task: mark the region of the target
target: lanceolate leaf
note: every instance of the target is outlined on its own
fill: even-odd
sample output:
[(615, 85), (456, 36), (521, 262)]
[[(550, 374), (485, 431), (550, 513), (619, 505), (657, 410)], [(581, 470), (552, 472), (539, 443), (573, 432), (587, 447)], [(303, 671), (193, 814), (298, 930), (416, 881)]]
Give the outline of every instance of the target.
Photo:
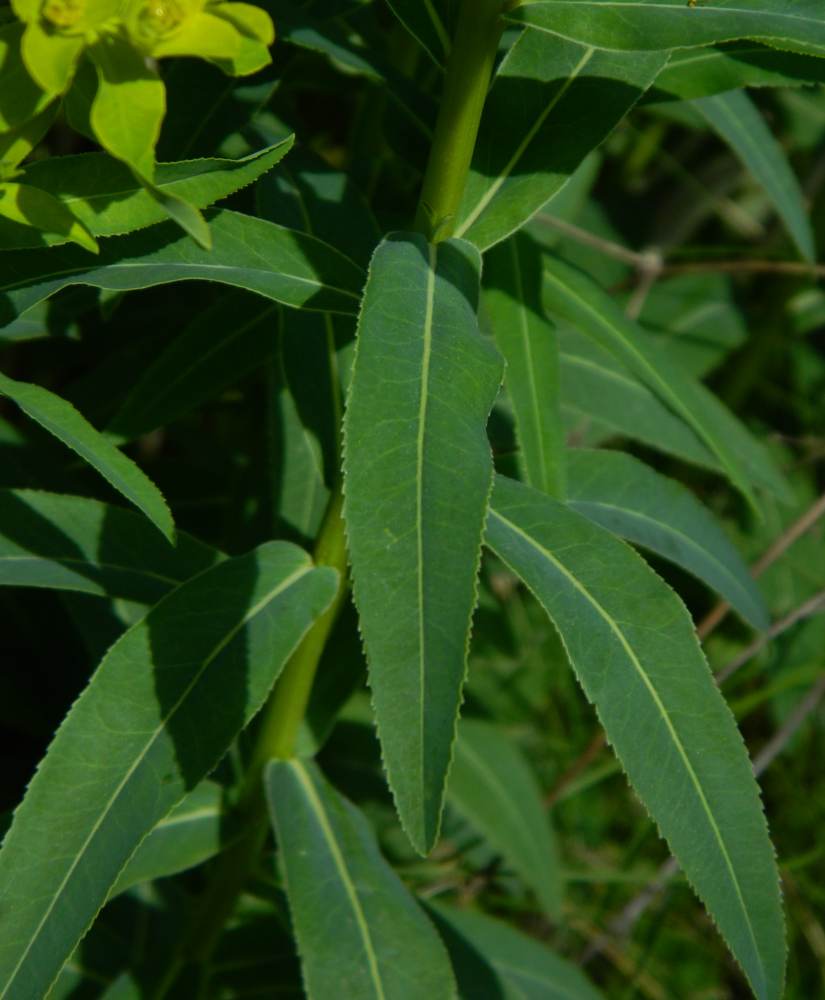
[(328, 605), (338, 586), (333, 569), (315, 569), (306, 553), (286, 542), (272, 542), (246, 556), (224, 562), (172, 592), (111, 648), (58, 732), (15, 817), (0, 854), (0, 998), (30, 1000), (43, 997), (79, 938), (88, 928), (135, 849), (159, 821), (213, 769), (235, 736), (259, 709), (282, 666), (316, 616)]
[(447, 954), (433, 927), (394, 871), (382, 857), (369, 821), (328, 784), (315, 764), (300, 758), (271, 762), (265, 780), (301, 961), (306, 992), (317, 1000), (454, 1000), (455, 986)]
[(770, 624), (762, 598), (741, 557), (708, 510), (681, 484), (657, 472), (624, 452), (575, 449), (568, 453), (569, 484), (568, 506), (623, 538), (638, 544), (679, 565), (711, 586), (756, 628), (766, 630)]
[(418, 40), (437, 64), (444, 68), (451, 51), (458, 11), (458, 0), (389, 0), (391, 8), (406, 27)]
[(673, 591), (624, 543), (580, 515), (524, 485), (497, 476), (484, 539), (537, 596), (560, 633), (571, 662), (635, 788), (741, 964), (760, 1000), (779, 1000), (784, 980), (785, 946), (776, 864), (750, 763), (732, 717), (712, 679), (694, 633), (689, 615)]
[(39, 386), (15, 381), (0, 374), (0, 393), (11, 399), (29, 416), (78, 454), (142, 511), (173, 542), (175, 537), (174, 522), (164, 499), (159, 490), (134, 462), (121, 452), (92, 426), (69, 402)]
[(604, 53), (538, 32), (524, 32), (503, 59), (486, 102), (471, 168), (464, 191), (455, 232), (484, 250), (519, 228), (563, 186), (584, 158), (611, 133), (667, 62), (667, 53), (625, 55)]
[(75, 248), (33, 250), (4, 254), (0, 287), (6, 301), (0, 307), (0, 324), (6, 324), (22, 312), (70, 284), (84, 284), (119, 291), (193, 279), (217, 281), (247, 289), (292, 306), (336, 312), (356, 313), (365, 276), (362, 270), (340, 252), (317, 239), (248, 216), (225, 210), (212, 210), (207, 214), (213, 241), (212, 252), (201, 250), (173, 224), (163, 224), (146, 231), (115, 238), (104, 243), (98, 258)]
[(142, 516), (92, 499), (23, 490), (0, 490), (0, 585), (38, 587), (75, 591), (150, 604), (154, 604), (182, 582), (210, 568), (223, 558), (216, 550), (184, 533), (179, 534), (174, 548), (161, 538)]
[[(74, 156), (42, 159), (28, 166), (24, 175), (24, 184), (46, 191), (59, 199), (94, 236), (119, 235), (167, 220), (168, 216), (161, 206), (137, 180), (126, 165), (104, 153), (87, 153)], [(292, 138), (239, 160), (208, 159), (159, 164), (156, 169), (154, 186), (161, 192), (187, 201), (199, 208), (204, 208), (249, 184), (279, 161), (290, 149), (292, 142)], [(65, 242), (67, 238), (55, 233), (39, 236), (19, 227), (0, 225), (0, 249), (54, 245)]]
[(481, 337), (477, 326), (480, 256), (472, 245), (454, 239), (432, 247), (420, 236), (392, 233), (378, 248), (372, 262), (359, 323), (357, 351), (345, 419), (345, 515), (357, 602), (385, 763), (404, 827), (418, 851), (427, 852), (436, 841), (465, 667), (471, 615), (475, 605), (481, 531), (493, 465), (484, 427), (502, 377), (502, 360)]
[(576, 326), (634, 374), (690, 426), (717, 459), (728, 478), (758, 510), (751, 486), (757, 468), (760, 485), (765, 484), (780, 496), (787, 495), (787, 487), (762, 448), (709, 391), (682, 371), (638, 324), (627, 318), (613, 299), (585, 273), (555, 257), (547, 257), (545, 263), (545, 298), (551, 313), (557, 313)]
[(448, 786), (448, 799), (503, 855), (506, 862), (533, 888), (542, 907), (549, 916), (558, 918), (561, 904), (561, 880), (556, 846), (539, 787), (529, 765), (515, 746), (496, 725), (473, 719), (461, 719)]
[(710, 0), (707, 4), (690, 6), (683, 0), (529, 0), (507, 14), (507, 18), (595, 47), (613, 50), (658, 50), (688, 48), (747, 38), (789, 43), (825, 52), (825, 22), (819, 0), (775, 0), (769, 4), (762, 0)]
[(538, 941), (516, 930), (510, 925), (478, 912), (429, 903), (426, 910), (432, 915), (448, 949), (457, 980), (461, 1000), (603, 1000), (603, 996), (574, 964), (564, 960)]
[(141, 882), (169, 876), (199, 865), (225, 848), (240, 831), (224, 808), (225, 788), (213, 782), (205, 780), (186, 796), (152, 831), (143, 841), (122, 872), (109, 895), (110, 899), (134, 885)]
[(801, 187), (781, 147), (753, 102), (744, 91), (734, 91), (730, 93), (706, 97), (694, 102), (699, 111), (761, 184), (803, 257), (813, 263), (816, 258), (814, 238)]
[(825, 83), (825, 61), (818, 57), (783, 51), (758, 42), (740, 41), (694, 50), (675, 51), (653, 86), (642, 99), (642, 103), (679, 99), (695, 99), (744, 87), (779, 86), (797, 86), (807, 83)]
[(565, 438), (560, 406), (559, 361), (555, 329), (545, 315), (541, 297), (542, 275), (541, 253), (537, 245), (528, 237), (518, 234), (489, 252), (485, 259), (485, 299), (491, 318), (496, 345), (506, 362), (506, 385), (516, 415), (517, 433), (530, 485), (563, 501), (565, 492)]

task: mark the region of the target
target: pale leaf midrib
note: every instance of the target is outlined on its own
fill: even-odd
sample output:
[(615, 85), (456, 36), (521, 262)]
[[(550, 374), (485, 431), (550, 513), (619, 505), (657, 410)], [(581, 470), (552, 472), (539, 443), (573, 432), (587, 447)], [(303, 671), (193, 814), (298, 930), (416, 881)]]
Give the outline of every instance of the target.
[(546, 464), (545, 445), (540, 416), (540, 412), (534, 367), (531, 336), (524, 295), (519, 253), (516, 239), (511, 239), (510, 243), (512, 254), (522, 336), (524, 345), (530, 392), (541, 473), (541, 488), (543, 492), (548, 492), (548, 478)]
[(368, 924), (341, 850), (336, 839), (324, 806), (315, 788), (311, 778), (300, 759), (294, 758), (286, 763), (295, 772), (300, 786), (317, 820), (326, 841), (355, 917), (357, 926), (362, 939), (377, 1000), (386, 1000), (378, 966), (378, 962)]
[(543, 545), (491, 506), (490, 512), (507, 527), (544, 556), (596, 610), (613, 632), (648, 690), (667, 728), (701, 803), (735, 889), (737, 897), (764, 983), (768, 982), (765, 972), (760, 952), (739, 882), (720, 831), (698, 778), (668, 714), (656, 690), (629, 643), (616, 622), (590, 593)]
[(55, 892), (47, 909), (30, 938), (23, 953), (12, 971), (0, 996), (0, 1000), (7, 995), (27, 957), (85, 852), (128, 782), (145, 758), (159, 736), (198, 683), (210, 664), (249, 621), (281, 593), (315, 568), (311, 564), (297, 570), (281, 582), (244, 615), (243, 619), (227, 633), (203, 662), (197, 673), (148, 739), (145, 746), (106, 803), (92, 829), (78, 851), (63, 879)]
[(476, 205), (454, 234), (458, 238), (463, 237), (502, 187), (549, 115), (563, 98), (597, 50), (593, 47), (589, 47), (578, 64), (573, 70), (531, 127), (500, 174), (480, 198)]
[[(0, 555), (0, 571), (3, 565), (10, 562), (24, 562), (47, 563), (62, 565), (76, 565), (103, 570), (111, 570), (134, 574), (144, 577), (148, 577), (177, 587), (184, 581), (167, 577), (159, 573), (138, 567), (96, 562), (89, 560), (60, 556), (49, 556), (32, 554), (14, 556)], [(98, 581), (90, 580), (90, 584)]]
[[(822, 22), (806, 15), (802, 16), (784, 11), (757, 11), (750, 8), (726, 7), (709, 6), (705, 8), (702, 17), (713, 13), (734, 14), (762, 17), (767, 16), (774, 18), (798, 21), (804, 25), (811, 24), (820, 27)], [(644, 0), (636, 2), (607, 3), (602, 0), (575, 0), (576, 7), (596, 7), (603, 13), (605, 9), (622, 10), (665, 10), (682, 12), (683, 8), (681, 3), (666, 4), (662, 3), (649, 3)], [(548, 0), (525, 0), (519, 6), (527, 7), (536, 5), (549, 6)], [(743, 37), (748, 38), (747, 30)]]
[(426, 683), (425, 674), (426, 662), (425, 645), (424, 578), (423, 508), (423, 484), (424, 450), (429, 382), (435, 290), (435, 276), (437, 257), (437, 250), (435, 244), (428, 244), (429, 255), (427, 278), (425, 318), (423, 341), (421, 388), (418, 421), (416, 463), (416, 506), (417, 586), (419, 638), (419, 747), (421, 758), (419, 775), (422, 782), (421, 801), (426, 801), (424, 784), (426, 743), (424, 728)]

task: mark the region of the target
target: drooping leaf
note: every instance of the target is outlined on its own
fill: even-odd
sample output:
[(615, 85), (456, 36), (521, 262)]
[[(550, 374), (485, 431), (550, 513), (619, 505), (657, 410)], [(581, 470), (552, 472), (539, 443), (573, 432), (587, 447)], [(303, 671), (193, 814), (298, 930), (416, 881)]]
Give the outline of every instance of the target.
[(604, 1000), (603, 996), (574, 964), (564, 960), (538, 941), (518, 931), (510, 925), (482, 913), (428, 902), (427, 910), (432, 916), (448, 950), (456, 977), (461, 1000)]
[(345, 417), (345, 514), (354, 582), (384, 758), (402, 821), (415, 848), (426, 853), (436, 840), (464, 676), (471, 614), (474, 609), (481, 529), (493, 465), (484, 427), (502, 377), (502, 360), (480, 336), (476, 320), (480, 257), (470, 243), (452, 240), (431, 247), (420, 235), (390, 234), (373, 256), (359, 324), (357, 352)]
[(107, 428), (111, 433), (129, 438), (134, 438), (166, 424), (217, 395), (244, 375), (276, 355), (278, 350), (278, 305), (240, 290), (231, 290), (204, 310), (192, 322), (158, 357), (139, 380)]
[(576, 326), (636, 376), (691, 427), (716, 458), (729, 479), (758, 511), (750, 482), (757, 482), (781, 497), (787, 495), (787, 487), (765, 451), (728, 410), (700, 383), (690, 378), (679, 368), (638, 324), (626, 317), (617, 304), (600, 286), (581, 271), (558, 258), (548, 256), (545, 260), (545, 300), (551, 312), (556, 313)]
[(523, 32), (502, 61), (486, 102), (470, 171), (461, 202), (455, 236), (468, 239), (483, 251), (519, 228), (563, 186), (578, 166), (612, 131), (648, 87), (666, 62), (667, 53), (625, 55), (601, 52), (538, 32)]
[(559, 918), (562, 892), (558, 854), (540, 790), (529, 765), (515, 746), (497, 725), (473, 719), (461, 719), (448, 785), (448, 799), (502, 854), (507, 862), (535, 891), (542, 908), (550, 917)]
[(199, 248), (174, 225), (167, 224), (106, 241), (97, 259), (75, 248), (35, 249), (10, 253), (3, 258), (3, 277), (0, 281), (0, 323), (4, 325), (23, 312), (67, 285), (84, 284), (120, 291), (191, 279), (212, 280), (248, 289), (285, 304), (324, 311), (356, 313), (365, 276), (361, 269), (338, 251), (319, 240), (236, 212), (212, 209), (207, 214), (214, 246), (210, 253)]
[(381, 855), (368, 819), (334, 790), (314, 763), (298, 758), (288, 761), (272, 761), (268, 767), (265, 778), (270, 810), (280, 849), (280, 857), (307, 990), (315, 1000), (448, 1000), (455, 997), (455, 985), (446, 952), (433, 927), (394, 871)]
[(785, 960), (784, 930), (776, 864), (754, 776), (740, 735), (702, 655), (688, 613), (674, 592), (624, 543), (574, 511), (521, 484), (497, 476), (484, 540), (537, 596), (560, 633), (571, 662), (589, 699), (594, 702), (606, 731), (632, 783), (743, 968), (759, 1000), (778, 1000), (782, 992)]
[(15, 381), (0, 373), (0, 393), (12, 400), (29, 416), (78, 454), (146, 515), (170, 541), (174, 542), (175, 528), (171, 514), (160, 491), (135, 463), (120, 451), (88, 422), (69, 402), (39, 386)]
[(585, 44), (604, 49), (642, 51), (689, 48), (742, 39), (764, 39), (781, 47), (825, 52), (825, 23), (818, 0), (773, 0), (767, 5), (764, 0), (739, 0), (733, 5), (723, 0), (713, 0), (692, 7), (682, 0), (530, 0), (505, 15), (511, 20)]
[(166, 877), (194, 867), (214, 856), (230, 844), (240, 831), (224, 808), (225, 789), (213, 782), (205, 781), (198, 785), (164, 818), (154, 828), (142, 842), (121, 873), (109, 894), (109, 900), (140, 882)]
[(679, 565), (711, 586), (757, 629), (766, 630), (770, 624), (763, 600), (741, 557), (710, 513), (691, 493), (675, 480), (662, 476), (630, 455), (621, 452), (574, 449), (568, 453), (569, 482), (568, 503), (575, 510), (621, 537), (638, 544)]
[(24, 490), (0, 490), (0, 585), (48, 588), (77, 591), (150, 604), (154, 604), (179, 584), (216, 564), (222, 557), (216, 550), (184, 533), (179, 534), (174, 549), (163, 541), (142, 516), (92, 499)]
[(314, 567), (305, 552), (286, 542), (272, 542), (245, 556), (225, 562), (177, 588), (114, 645), (60, 728), (15, 817), (0, 854), (0, 997), (43, 997), (143, 838), (213, 769), (235, 736), (259, 709), (282, 666), (316, 616), (328, 605), (338, 587), (335, 570)]
[(753, 102), (744, 91), (733, 91), (729, 93), (705, 97), (694, 101), (694, 105), (722, 139), (761, 184), (774, 206), (784, 225), (803, 257), (811, 263), (816, 259), (814, 237), (800, 184), (781, 147)]
[(565, 498), (565, 438), (560, 406), (560, 387), (558, 348), (555, 329), (545, 315), (541, 297), (542, 277), (541, 253), (539, 247), (526, 236), (518, 234), (488, 252), (485, 259), (485, 299), (491, 319), (496, 346), (507, 363), (505, 381), (516, 417), (517, 434), (525, 464), (528, 484), (561, 500)]
[(825, 63), (821, 58), (773, 48), (767, 45), (749, 41), (739, 41), (693, 50), (675, 51), (649, 91), (643, 97), (641, 103), (662, 101), (695, 99), (744, 87), (780, 87), (825, 82)]

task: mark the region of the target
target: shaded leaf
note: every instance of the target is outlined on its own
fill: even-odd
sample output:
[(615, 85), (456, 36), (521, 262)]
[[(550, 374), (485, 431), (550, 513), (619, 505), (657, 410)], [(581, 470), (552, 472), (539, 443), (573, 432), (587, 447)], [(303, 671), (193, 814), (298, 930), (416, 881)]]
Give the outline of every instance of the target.
[(213, 209), (207, 215), (214, 245), (211, 253), (198, 248), (175, 226), (168, 224), (109, 240), (95, 260), (82, 250), (66, 247), (60, 250), (38, 249), (17, 252), (2, 261), (4, 278), (0, 281), (0, 322), (4, 325), (23, 312), (67, 285), (85, 284), (116, 291), (148, 287), (180, 280), (213, 280), (248, 289), (285, 304), (327, 311), (357, 313), (365, 273), (337, 250), (318, 240), (239, 213)]
[(448, 786), (448, 799), (502, 854), (509, 864), (535, 892), (544, 912), (557, 919), (560, 913), (562, 892), (558, 854), (540, 789), (530, 767), (514, 744), (493, 724), (473, 719), (461, 719)]
[(564, 185), (585, 157), (611, 133), (665, 65), (667, 53), (625, 55), (601, 52), (537, 32), (523, 32), (502, 61), (486, 102), (470, 170), (461, 203), (455, 233), (485, 250), (520, 227)]
[(7, 491), (0, 491), (0, 585), (61, 589), (154, 604), (179, 584), (216, 564), (222, 557), (216, 550), (184, 533), (179, 534), (174, 549), (162, 540), (142, 516), (92, 499), (25, 490)]
[(729, 93), (707, 97), (694, 101), (694, 105), (717, 133), (761, 184), (803, 257), (813, 263), (816, 259), (814, 237), (800, 184), (789, 163), (782, 148), (767, 125), (762, 115), (744, 91), (734, 91)]
[(459, 5), (457, 0), (389, 0), (389, 5), (399, 19), (439, 66), (445, 67), (452, 48), (452, 41), (455, 31)]
[(437, 934), (401, 881), (379, 852), (372, 827), (363, 815), (328, 784), (315, 764), (299, 758), (288, 761), (272, 761), (265, 776), (270, 809), (280, 848), (280, 854), (307, 992), (317, 1000), (446, 1000), (455, 997), (455, 985), (446, 953)]
[(426, 853), (436, 841), (465, 668), (471, 615), (475, 605), (481, 531), (493, 465), (484, 427), (502, 377), (502, 360), (480, 336), (476, 320), (480, 258), (472, 245), (454, 239), (431, 247), (421, 235), (390, 234), (373, 256), (359, 324), (357, 352), (345, 416), (345, 516), (354, 584), (384, 758), (402, 822), (416, 850)]
[(448, 949), (457, 980), (461, 1000), (603, 1000), (602, 995), (573, 963), (563, 960), (538, 941), (516, 930), (508, 924), (481, 913), (430, 903), (426, 909), (433, 917)]
[(687, 612), (675, 593), (624, 543), (574, 511), (521, 484), (497, 476), (484, 540), (538, 597), (560, 634), (571, 662), (635, 788), (743, 968), (760, 1000), (776, 1000), (782, 993), (785, 959), (784, 931), (775, 858), (749, 759), (731, 714), (712, 679)]
[(690, 426), (716, 458), (727, 476), (758, 512), (758, 508), (751, 486), (752, 480), (782, 497), (787, 495), (787, 487), (765, 451), (728, 410), (702, 385), (685, 374), (637, 324), (625, 316), (615, 301), (595, 282), (582, 272), (558, 258), (548, 256), (545, 261), (545, 300), (551, 312), (556, 313), (575, 325), (637, 377)]
[(59, 241), (73, 241), (92, 253), (98, 253), (98, 245), (82, 222), (78, 220), (66, 206), (46, 192), (26, 184), (6, 183), (0, 184), (0, 216), (29, 232), (36, 231), (35, 242), (42, 239), (43, 233), (56, 233)]
[(505, 243), (490, 250), (485, 259), (485, 299), (492, 323), (496, 346), (507, 363), (505, 382), (516, 417), (517, 435), (526, 467), (527, 481), (534, 487), (563, 501), (565, 493), (565, 438), (560, 406), (559, 356), (555, 329), (545, 315), (541, 297), (542, 277), (541, 251), (527, 236), (515, 235)]
[(306, 553), (287, 542), (272, 542), (245, 556), (224, 562), (173, 591), (114, 645), (60, 728), (15, 817), (0, 854), (0, 996), (42, 997), (96, 914), (135, 849), (160, 820), (213, 769), (235, 736), (260, 708), (282, 666), (316, 616), (329, 604), (338, 586), (335, 571), (326, 568), (315, 569)]
[(0, 393), (11, 399), (29, 416), (78, 454), (133, 503), (173, 542), (175, 537), (174, 522), (164, 499), (157, 487), (134, 462), (121, 452), (88, 422), (69, 402), (39, 386), (15, 381), (0, 374)]
[(755, 627), (764, 631), (769, 627), (769, 618), (759, 591), (741, 557), (711, 514), (687, 489), (674, 480), (659, 474), (640, 461), (622, 452), (582, 450), (568, 453), (569, 473), (568, 506), (623, 538), (638, 544), (679, 565), (712, 587)]

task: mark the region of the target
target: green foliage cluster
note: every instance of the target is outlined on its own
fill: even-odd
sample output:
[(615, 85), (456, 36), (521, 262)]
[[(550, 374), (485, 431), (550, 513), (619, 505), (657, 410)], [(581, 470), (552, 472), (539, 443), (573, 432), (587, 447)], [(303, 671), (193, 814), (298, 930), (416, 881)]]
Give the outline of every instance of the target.
[(821, 755), (825, 680), (825, 554), (821, 465), (825, 435), (825, 294), (818, 285), (825, 224), (825, 16), (820, 0), (260, 0), (16, 0), (0, 9), (0, 585), (3, 846), (0, 850), (0, 1000), (200, 1000), (287, 996), (326, 1000), (736, 1000), (807, 1000), (825, 989)]

